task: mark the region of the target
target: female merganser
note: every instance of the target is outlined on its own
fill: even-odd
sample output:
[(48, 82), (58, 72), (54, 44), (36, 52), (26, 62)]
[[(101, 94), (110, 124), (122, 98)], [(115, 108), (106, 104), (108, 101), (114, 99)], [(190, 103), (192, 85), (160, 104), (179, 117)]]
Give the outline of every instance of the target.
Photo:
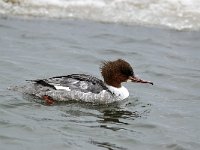
[(123, 86), (121, 84), (128, 81), (140, 83), (148, 83), (153, 85), (153, 82), (142, 80), (135, 76), (132, 68), (130, 64), (124, 60), (120, 59), (113, 61), (104, 61), (100, 68), (104, 81), (90, 75), (80, 74), (74, 74), (63, 76), (58, 76), (46, 79), (28, 80), (33, 82), (32, 87), (27, 89), (25, 93), (31, 94), (40, 98), (41, 98), (50, 104), (56, 101), (64, 101), (73, 100), (89, 102), (108, 103), (125, 99), (129, 96), (128, 90)]

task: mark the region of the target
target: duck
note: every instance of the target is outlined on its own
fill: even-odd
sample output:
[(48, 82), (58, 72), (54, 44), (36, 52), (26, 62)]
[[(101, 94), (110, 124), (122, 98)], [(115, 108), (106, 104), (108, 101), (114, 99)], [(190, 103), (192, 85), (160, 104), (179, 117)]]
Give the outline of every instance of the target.
[(113, 61), (103, 61), (100, 66), (100, 70), (103, 80), (91, 75), (85, 74), (71, 74), (62, 76), (58, 76), (52, 77), (46, 79), (26, 80), (32, 83), (31, 89), (29, 87), (27, 93), (38, 97), (45, 101), (48, 104), (52, 104), (62, 101), (62, 102), (71, 100), (89, 102), (106, 103), (110, 103), (123, 100), (129, 97), (129, 92), (126, 87), (121, 84), (125, 82), (140, 83), (145, 83), (153, 85), (153, 82), (141, 79), (135, 75), (134, 71), (130, 64), (126, 61), (122, 59), (118, 59)]

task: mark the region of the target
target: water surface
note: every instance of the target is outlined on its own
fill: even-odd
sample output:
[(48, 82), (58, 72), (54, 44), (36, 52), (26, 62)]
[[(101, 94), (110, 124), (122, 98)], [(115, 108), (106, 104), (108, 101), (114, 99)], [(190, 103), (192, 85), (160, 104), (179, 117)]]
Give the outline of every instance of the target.
[[(134, 149), (143, 150), (197, 150), (200, 146), (200, 129), (199, 106), (200, 94), (199, 92), (200, 84), (199, 80), (200, 76), (200, 58), (199, 44), (200, 34), (198, 31), (194, 32), (180, 32), (169, 29), (139, 26), (129, 26), (117, 24), (110, 24), (76, 20), (25, 19), (13, 18), (9, 17), (0, 19), (0, 114), (0, 141), (1, 149), (5, 150), (18, 149), (23, 150), (30, 149), (99, 149), (130, 150)], [(118, 58), (122, 58), (128, 61), (134, 68), (135, 73), (142, 78), (154, 81), (154, 86), (128, 83), (124, 85), (129, 89), (130, 97), (126, 100), (118, 104), (114, 104), (110, 106), (99, 106), (81, 103), (72, 103), (63, 105), (47, 106), (35, 102), (31, 97), (25, 96), (20, 93), (8, 90), (6, 87), (26, 84), (25, 79), (31, 79), (44, 78), (48, 77), (73, 73), (87, 73), (101, 78), (99, 71), (99, 66), (102, 60), (113, 60)]]
[(0, 0), (0, 14), (6, 17), (12, 15), (16, 16), (31, 17), (54, 18), (72, 18), (84, 20), (91, 20), (99, 22), (110, 23), (119, 23), (129, 25), (141, 25), (162, 26), (178, 30), (200, 30), (200, 0)]

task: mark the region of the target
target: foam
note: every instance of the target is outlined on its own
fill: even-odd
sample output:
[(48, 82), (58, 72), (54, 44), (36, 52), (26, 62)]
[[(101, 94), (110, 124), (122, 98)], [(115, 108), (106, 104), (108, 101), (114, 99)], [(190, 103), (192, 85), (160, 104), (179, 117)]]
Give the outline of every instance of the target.
[(37, 17), (60, 18), (70, 18), (92, 20), (100, 22), (117, 23), (121, 23), (131, 25), (135, 24), (163, 26), (178, 30), (200, 30), (200, 1), (196, 0), (138, 0), (74, 0), (6, 0), (4, 1), (0, 1), (0, 15), (13, 15), (31, 17)]

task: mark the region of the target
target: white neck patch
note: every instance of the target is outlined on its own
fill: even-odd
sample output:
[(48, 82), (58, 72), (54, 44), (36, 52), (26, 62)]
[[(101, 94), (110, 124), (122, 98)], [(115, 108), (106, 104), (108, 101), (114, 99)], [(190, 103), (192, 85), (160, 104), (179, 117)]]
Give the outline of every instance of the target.
[(129, 95), (129, 93), (127, 89), (123, 86), (122, 86), (119, 88), (114, 87), (112, 86), (106, 85), (109, 90), (118, 98), (120, 99), (118, 100), (122, 100), (128, 97)]

